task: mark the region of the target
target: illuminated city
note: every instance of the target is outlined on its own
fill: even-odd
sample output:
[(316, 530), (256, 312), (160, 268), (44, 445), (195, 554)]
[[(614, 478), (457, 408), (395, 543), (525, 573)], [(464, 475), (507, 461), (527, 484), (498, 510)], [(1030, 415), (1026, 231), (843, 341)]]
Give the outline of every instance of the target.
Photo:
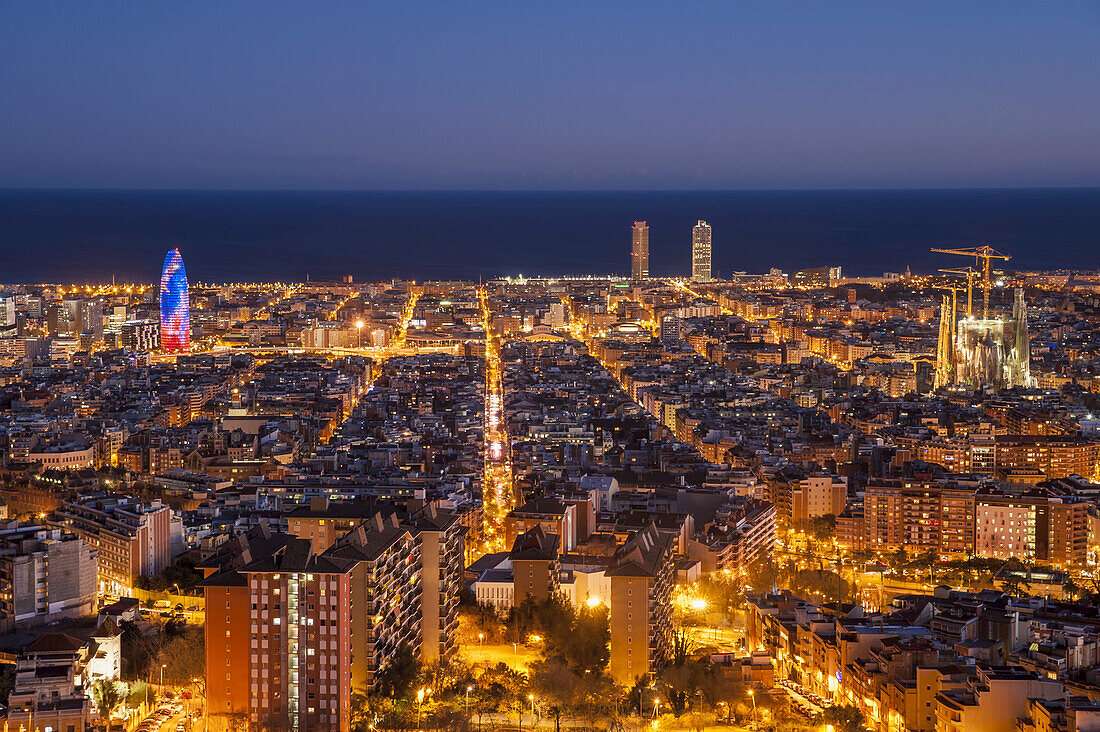
[(1100, 732), (1100, 151), (1096, 7), (1030, 4), (686, 3), (505, 4), (353, 3), (84, 4), (61, 0), (0, 10), (0, 86), (13, 102), (0, 119), (0, 732)]

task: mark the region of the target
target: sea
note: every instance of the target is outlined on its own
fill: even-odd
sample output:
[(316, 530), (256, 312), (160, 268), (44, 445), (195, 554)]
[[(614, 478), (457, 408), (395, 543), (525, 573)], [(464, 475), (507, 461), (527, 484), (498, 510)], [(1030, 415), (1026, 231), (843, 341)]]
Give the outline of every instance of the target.
[(1100, 188), (1078, 189), (798, 191), (433, 192), (0, 190), (0, 283), (155, 282), (167, 249), (179, 247), (192, 282), (293, 281), (351, 278), (360, 281), (491, 278), (501, 276), (625, 275), (630, 272), (631, 222), (645, 219), (650, 227), (651, 273), (657, 277), (689, 274), (692, 225), (702, 219), (713, 225), (713, 264), (718, 276), (838, 265), (846, 275), (873, 275), (910, 269), (916, 273), (966, 265), (960, 258), (931, 253), (929, 248), (989, 245), (1012, 256), (1007, 268), (1100, 270)]

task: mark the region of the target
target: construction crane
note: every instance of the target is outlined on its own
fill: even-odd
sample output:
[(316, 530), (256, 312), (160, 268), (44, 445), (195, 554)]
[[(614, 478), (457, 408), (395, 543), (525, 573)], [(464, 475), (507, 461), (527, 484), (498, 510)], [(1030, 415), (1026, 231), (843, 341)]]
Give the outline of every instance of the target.
[(971, 267), (967, 266), (966, 268), (954, 269), (938, 269), (942, 273), (959, 275), (966, 277), (967, 283), (966, 289), (967, 293), (967, 318), (973, 317), (973, 312), (972, 291), (974, 278), (978, 276), (981, 272)]
[(983, 273), (983, 319), (988, 319), (989, 309), (989, 294), (991, 285), (990, 278), (990, 264), (992, 259), (1010, 260), (1010, 255), (1003, 254), (988, 246), (980, 246), (982, 247), (962, 248), (958, 249), (932, 248), (932, 252), (975, 257), (976, 263), (980, 265)]

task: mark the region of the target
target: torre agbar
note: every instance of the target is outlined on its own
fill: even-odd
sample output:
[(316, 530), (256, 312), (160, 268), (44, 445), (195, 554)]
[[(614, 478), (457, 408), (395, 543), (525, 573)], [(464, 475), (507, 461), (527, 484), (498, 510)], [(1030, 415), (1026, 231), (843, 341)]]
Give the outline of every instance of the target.
[(175, 248), (166, 253), (162, 272), (160, 290), (160, 341), (162, 350), (167, 353), (187, 352), (190, 345), (190, 328), (188, 284), (185, 267), (179, 250)]

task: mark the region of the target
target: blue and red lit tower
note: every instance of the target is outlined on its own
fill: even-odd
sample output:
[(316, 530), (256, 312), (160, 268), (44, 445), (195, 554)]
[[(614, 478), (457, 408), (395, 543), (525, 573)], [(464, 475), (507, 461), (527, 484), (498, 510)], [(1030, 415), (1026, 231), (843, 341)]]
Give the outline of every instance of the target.
[(166, 254), (162, 271), (160, 291), (160, 343), (162, 351), (169, 353), (188, 352), (190, 344), (190, 327), (188, 282), (181, 254), (175, 247)]

